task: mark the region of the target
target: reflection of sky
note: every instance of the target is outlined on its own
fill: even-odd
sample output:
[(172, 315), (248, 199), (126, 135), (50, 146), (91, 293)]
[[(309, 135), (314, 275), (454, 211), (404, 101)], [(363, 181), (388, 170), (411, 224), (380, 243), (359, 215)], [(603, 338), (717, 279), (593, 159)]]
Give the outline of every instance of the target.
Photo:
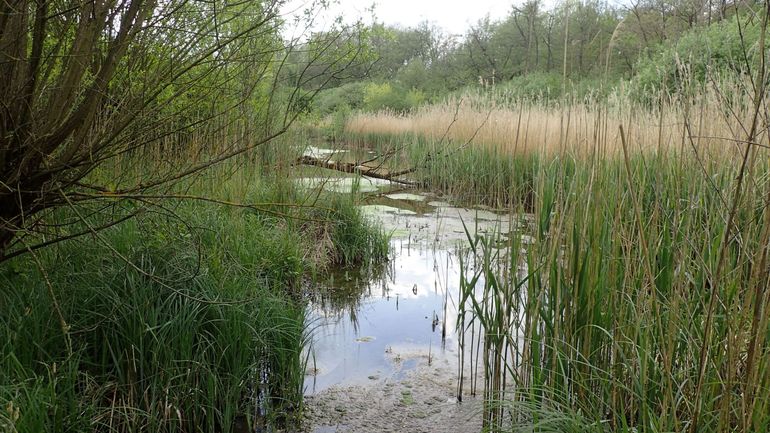
[(336, 178), (322, 177), (306, 177), (298, 179), (298, 183), (302, 186), (309, 189), (321, 189), (328, 191), (342, 193), (350, 193), (355, 186), (358, 191), (362, 193), (375, 192), (384, 186), (390, 185), (390, 181), (365, 177), (356, 178), (354, 177), (340, 177)]
[[(350, 319), (350, 315), (331, 315), (324, 317), (324, 313), (311, 306), (311, 315), (316, 326), (313, 335), (313, 355), (308, 369), (317, 368), (316, 376), (306, 376), (307, 393), (317, 392), (334, 384), (348, 385), (366, 382), (371, 375), (387, 375), (393, 373), (392, 355), (411, 356), (418, 354), (427, 357), (429, 349), (433, 356), (441, 356), (441, 338), (446, 288), (448, 280), (452, 298), (456, 298), (459, 281), (459, 265), (455, 254), (445, 249), (416, 248), (413, 242), (410, 248), (402, 248), (404, 240), (394, 240), (392, 244), (395, 256), (392, 262), (392, 269), (383, 289), (375, 288), (365, 294), (356, 313), (357, 323)], [(455, 348), (454, 331), (457, 313), (455, 299), (448, 299), (447, 304), (447, 347)], [(434, 313), (440, 321), (434, 330), (432, 325)]]
[[(390, 206), (364, 206), (365, 211), (387, 231), (392, 234), (391, 251), (394, 256), (389, 265), (390, 271), (384, 281), (375, 281), (364, 287), (359, 298), (351, 299), (343, 309), (348, 314), (340, 314), (340, 305), (334, 306), (319, 301), (310, 305), (310, 315), (313, 332), (313, 353), (308, 370), (317, 369), (314, 375), (306, 376), (306, 393), (315, 393), (335, 384), (350, 385), (366, 382), (369, 376), (386, 376), (394, 372), (393, 358), (397, 355), (403, 358), (418, 356), (443, 356), (455, 362), (457, 342), (455, 336), (459, 282), (459, 260), (456, 253), (458, 244), (467, 246), (466, 227), (471, 232), (508, 232), (512, 222), (509, 215), (500, 215), (490, 211), (458, 208), (444, 203), (435, 202), (428, 213), (403, 212)], [(446, 351), (442, 350), (442, 320), (446, 320)], [(432, 324), (435, 313), (440, 321), (434, 330)], [(444, 302), (448, 305), (444, 314)]]

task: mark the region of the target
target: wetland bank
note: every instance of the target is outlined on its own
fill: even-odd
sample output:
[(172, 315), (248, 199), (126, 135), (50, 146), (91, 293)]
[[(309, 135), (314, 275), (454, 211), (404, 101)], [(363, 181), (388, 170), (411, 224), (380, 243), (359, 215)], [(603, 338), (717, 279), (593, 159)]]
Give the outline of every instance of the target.
[[(310, 356), (305, 381), (306, 431), (416, 431), (471, 431), (480, 429), (480, 401), (457, 405), (457, 378), (459, 358), (457, 330), (460, 266), (460, 255), (467, 254), (463, 245), (467, 240), (466, 221), (479, 233), (508, 233), (512, 216), (487, 210), (455, 207), (429, 192), (387, 193), (394, 185), (380, 184), (381, 191), (374, 191), (361, 207), (367, 216), (390, 236), (390, 256), (388, 262), (377, 268), (335, 274), (310, 302), (308, 317), (311, 330)], [(339, 182), (326, 186), (338, 190)]]
[(593, 1), (520, 1), (460, 29), (442, 30), (442, 20), (455, 11), (466, 19), (485, 2), (433, 5), (437, 21), (398, 25), (432, 0), (399, 6), (402, 0), (380, 2), (383, 17), (348, 21), (355, 5), (271, 0), (247, 2), (15, 0), (0, 5), (0, 360), (0, 431), (5, 432), (458, 432), (770, 432), (770, 113), (768, 109), (768, 1), (644, 0), (616, 5)]

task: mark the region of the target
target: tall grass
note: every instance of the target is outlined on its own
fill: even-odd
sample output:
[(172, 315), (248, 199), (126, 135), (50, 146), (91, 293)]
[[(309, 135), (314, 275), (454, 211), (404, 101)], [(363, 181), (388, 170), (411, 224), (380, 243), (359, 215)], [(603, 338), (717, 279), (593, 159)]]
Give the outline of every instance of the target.
[(353, 146), (373, 148), (381, 153), (394, 155), (386, 164), (394, 171), (409, 167), (419, 168), (412, 176), (426, 187), (443, 191), (466, 203), (510, 207), (522, 197), (527, 197), (525, 210), (531, 211), (533, 183), (540, 162), (559, 158), (565, 165), (565, 175), (569, 176), (574, 162), (622, 158), (622, 145), (618, 127), (624, 127), (630, 155), (651, 155), (706, 167), (740, 159), (739, 148), (745, 134), (744, 125), (750, 124), (753, 111), (745, 83), (723, 81), (688, 97), (666, 94), (659, 95), (660, 103), (652, 107), (633, 102), (621, 89), (605, 100), (568, 100), (546, 104), (533, 100), (500, 100), (493, 94), (470, 94), (461, 99), (423, 107), (410, 114), (398, 115), (389, 112), (361, 113), (351, 117), (346, 126), (347, 141)]
[[(768, 76), (762, 63), (754, 81), (709, 79), (703, 87), (682, 83), (680, 94), (659, 94), (654, 105), (637, 104), (620, 89), (601, 101), (564, 99), (557, 103), (502, 99), (493, 94), (474, 94), (399, 116), (385, 112), (352, 116), (347, 125), (348, 139), (354, 144), (393, 151), (392, 165), (416, 167), (413, 180), (473, 203), (486, 203), (508, 209), (525, 226), (509, 234), (468, 236), (472, 254), (462, 265), (459, 327), (461, 348), (467, 367), (482, 372), (486, 429), (510, 431), (757, 432), (770, 430), (770, 337), (768, 249), (770, 242), (770, 165), (765, 154), (768, 143), (765, 86)], [(460, 395), (482, 388), (467, 371), (460, 370)]]
[[(413, 179), (429, 188), (440, 190), (470, 204), (486, 204), (504, 208), (515, 205), (523, 195), (531, 204), (535, 171), (542, 161), (558, 159), (565, 164), (565, 175), (570, 176), (570, 166), (577, 161), (593, 161), (623, 158), (623, 148), (619, 129), (623, 126), (627, 143), (626, 149), (630, 155), (656, 155), (663, 159), (676, 159), (681, 164), (697, 164), (707, 171), (713, 164), (740, 163), (742, 145), (754, 112), (751, 95), (752, 83), (741, 79), (714, 76), (706, 85), (683, 82), (680, 94), (660, 93), (653, 99), (659, 102), (652, 106), (634, 101), (622, 86), (603, 99), (577, 99), (566, 97), (557, 101), (533, 99), (514, 99), (494, 92), (471, 92), (460, 98), (422, 107), (412, 113), (401, 115), (389, 112), (361, 113), (351, 116), (346, 125), (346, 139), (351, 146), (373, 149), (392, 157), (384, 164), (396, 172), (414, 166)], [(531, 205), (527, 204), (524, 209), (531, 212)]]
[[(251, 170), (226, 165), (163, 193), (171, 196), (208, 197), (240, 206), (228, 206), (195, 199), (166, 199), (149, 206), (141, 200), (79, 205), (50, 216), (49, 221), (70, 222), (66, 230), (76, 231), (114, 218), (115, 212), (143, 209), (135, 218), (84, 238), (67, 241), (9, 261), (0, 272), (0, 430), (14, 432), (108, 431), (121, 432), (172, 432), (195, 431), (226, 432), (247, 424), (252, 431), (261, 423), (292, 425), (301, 412), (304, 360), (302, 353), (306, 337), (302, 280), (333, 265), (348, 266), (382, 257), (387, 251), (387, 241), (379, 231), (369, 227), (349, 196), (308, 197), (283, 176), (262, 173), (251, 163)], [(112, 175), (111, 169), (93, 176)]]
[[(725, 270), (715, 281), (727, 218), (723, 195), (732, 187), (737, 169), (726, 164), (713, 167), (706, 178), (698, 165), (657, 157), (637, 157), (628, 161), (577, 162), (567, 173), (559, 161), (538, 165), (532, 216), (526, 232), (536, 239), (523, 250), (520, 231), (507, 238), (470, 237), (477, 263), (464, 263), (462, 314), (467, 335), (471, 325), (479, 327), (487, 383), (487, 422), (490, 427), (538, 426), (537, 431), (554, 431), (547, 418), (558, 412), (575, 422), (571, 431), (767, 431), (770, 427), (770, 331), (767, 312), (768, 297), (766, 201), (768, 165), (765, 160), (755, 166), (757, 183), (749, 191), (734, 220), (735, 230), (728, 243)], [(706, 338), (705, 329), (711, 296), (717, 296), (710, 340)], [(697, 387), (703, 345), (709, 347), (702, 388)], [(692, 425), (696, 409), (700, 414), (697, 425)]]
[(701, 150), (715, 152), (725, 147), (725, 140), (738, 139), (740, 124), (750, 124), (752, 105), (746, 95), (752, 83), (715, 77), (710, 85), (682, 84), (688, 91), (680, 94), (660, 93), (653, 99), (658, 103), (651, 105), (635, 101), (621, 84), (607, 98), (595, 99), (589, 96), (582, 99), (568, 96), (554, 101), (545, 101), (535, 98), (513, 98), (495, 91), (472, 90), (461, 96), (454, 97), (437, 104), (423, 106), (405, 115), (387, 111), (353, 114), (346, 123), (346, 131), (352, 141), (365, 144), (368, 135), (417, 136), (431, 142), (438, 142), (447, 149), (469, 147), (493, 149), (511, 154), (536, 153), (542, 155), (562, 155), (566, 153), (579, 157), (604, 156), (619, 156), (622, 149), (620, 138), (617, 132), (620, 125), (626, 126), (628, 140), (633, 143), (632, 152), (679, 154), (690, 148), (690, 137)]

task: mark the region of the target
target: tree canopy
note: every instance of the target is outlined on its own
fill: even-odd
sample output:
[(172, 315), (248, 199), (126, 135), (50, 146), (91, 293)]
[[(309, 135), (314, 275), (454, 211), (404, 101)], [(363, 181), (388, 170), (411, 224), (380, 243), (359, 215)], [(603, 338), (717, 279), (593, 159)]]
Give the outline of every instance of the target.
[[(109, 202), (111, 215), (104, 220), (105, 226), (129, 216), (134, 211), (116, 206), (114, 200), (162, 195), (171, 184), (219, 162), (244, 153), (281, 135), (303, 110), (309, 98), (335, 76), (358, 62), (361, 48), (355, 28), (333, 30), (314, 38), (311, 46), (282, 38), (280, 31), (283, 22), (277, 0), (239, 2), (174, 0), (159, 2), (152, 0), (10, 0), (0, 5), (0, 59), (2, 106), (0, 110), (0, 260), (60, 239), (79, 235), (58, 224), (55, 229), (45, 224), (44, 211), (80, 203)], [(289, 77), (283, 73), (291, 56), (303, 57), (306, 63)], [(44, 242), (30, 245), (26, 238), (32, 234), (42, 235)], [(154, 163), (164, 165), (153, 170), (143, 166), (150, 154)], [(132, 163), (138, 170), (118, 169)]]

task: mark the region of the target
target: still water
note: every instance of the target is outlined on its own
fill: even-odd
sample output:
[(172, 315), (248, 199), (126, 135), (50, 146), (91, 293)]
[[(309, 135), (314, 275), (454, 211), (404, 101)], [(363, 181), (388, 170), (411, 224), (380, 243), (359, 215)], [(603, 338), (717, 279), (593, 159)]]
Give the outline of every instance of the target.
[(497, 231), (505, 235), (509, 230), (509, 216), (488, 211), (455, 207), (427, 193), (413, 194), (386, 194), (374, 204), (363, 206), (363, 210), (391, 236), (391, 256), (388, 263), (379, 268), (336, 274), (320, 287), (310, 303), (308, 316), (312, 337), (304, 393), (312, 395), (334, 386), (360, 385), (384, 377), (398, 377), (423, 362), (450, 361), (457, 362), (456, 320), (460, 270), (460, 256), (467, 241), (466, 227), (470, 233)]

